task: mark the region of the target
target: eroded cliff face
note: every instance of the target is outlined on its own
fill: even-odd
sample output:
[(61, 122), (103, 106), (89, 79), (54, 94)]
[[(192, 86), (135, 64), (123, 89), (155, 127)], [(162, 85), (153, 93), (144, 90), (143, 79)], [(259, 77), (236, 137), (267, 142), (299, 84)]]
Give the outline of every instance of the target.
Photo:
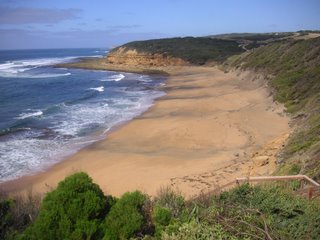
[(189, 65), (191, 64), (182, 59), (166, 55), (167, 54), (154, 54), (138, 52), (135, 50), (129, 50), (125, 48), (120, 48), (117, 50), (112, 52), (107, 55), (107, 59), (108, 63), (115, 64), (135, 65), (156, 66), (178, 66)]

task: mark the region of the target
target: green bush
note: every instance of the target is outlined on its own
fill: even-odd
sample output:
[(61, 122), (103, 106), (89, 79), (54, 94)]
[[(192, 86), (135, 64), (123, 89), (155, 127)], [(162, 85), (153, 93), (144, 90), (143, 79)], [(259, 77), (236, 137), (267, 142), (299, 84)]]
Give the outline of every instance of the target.
[(94, 184), (89, 176), (84, 173), (77, 173), (68, 177), (58, 185), (57, 189), (47, 194), (42, 203), (39, 215), (35, 222), (27, 229), (21, 237), (23, 239), (92, 239), (101, 235), (100, 225), (104, 216), (110, 207), (107, 203), (106, 198), (98, 185)]
[[(60, 182), (57, 189), (47, 194), (43, 201), (38, 217), (21, 235), (16, 235), (30, 223), (30, 219), (25, 222), (25, 216), (35, 216), (38, 199), (31, 198), (27, 201), (9, 200), (5, 198), (0, 198), (0, 237), (7, 240), (18, 239), (101, 239), (109, 240), (120, 239), (188, 239), (316, 239), (320, 236), (320, 205), (318, 201), (311, 201), (298, 197), (280, 185), (252, 186), (245, 184), (218, 195), (200, 195), (198, 200), (185, 201), (182, 196), (174, 192), (168, 188), (162, 189), (153, 202), (140, 192), (125, 193), (118, 201), (112, 197), (105, 197), (97, 185), (84, 173), (77, 173)], [(22, 211), (23, 206), (29, 209), (26, 211)]]
[(129, 239), (130, 237), (134, 237), (135, 234), (142, 230), (146, 221), (143, 211), (143, 207), (147, 199), (145, 195), (137, 191), (130, 193), (125, 193), (111, 208), (109, 213), (106, 218), (105, 223), (105, 233), (104, 240), (119, 239)]
[(163, 230), (164, 232), (165, 227), (169, 225), (171, 221), (172, 217), (172, 214), (170, 209), (161, 207), (162, 206), (156, 205), (155, 204), (152, 215), (153, 222), (155, 226), (155, 236), (159, 238), (161, 237)]
[(4, 239), (7, 234), (11, 231), (11, 227), (13, 224), (13, 219), (10, 209), (13, 204), (13, 202), (7, 199), (0, 199), (0, 239)]
[(41, 195), (37, 194), (33, 194), (31, 191), (26, 194), (21, 195), (17, 195), (9, 197), (7, 194), (0, 194), (0, 239), (16, 239), (16, 236), (27, 228), (34, 220), (38, 214), (40, 206), (41, 199)]
[(157, 205), (164, 208), (169, 209), (172, 215), (172, 217), (176, 218), (180, 217), (183, 213), (185, 209), (185, 202), (183, 197), (178, 193), (169, 188), (161, 188), (156, 197), (154, 201)]
[(161, 206), (156, 205), (153, 212), (153, 219), (155, 223), (163, 226), (167, 226), (169, 224), (172, 217), (172, 214), (170, 210), (169, 209), (160, 207)]
[[(223, 193), (219, 198), (218, 202), (223, 203), (223, 206), (233, 206), (233, 209), (252, 209), (257, 215), (251, 215), (251, 221), (258, 216), (264, 216), (264, 223), (259, 224), (256, 220), (254, 226), (262, 227), (268, 222), (269, 228), (274, 230), (274, 235), (281, 236), (281, 239), (317, 239), (320, 235), (320, 207), (318, 202), (309, 202), (308, 200), (296, 196), (279, 186), (275, 185), (252, 187), (246, 184), (227, 192)], [(240, 215), (237, 212), (236, 215)]]
[(204, 223), (197, 223), (193, 221), (191, 222), (182, 224), (176, 232), (172, 233), (170, 233), (164, 232), (162, 236), (162, 240), (206, 240), (210, 239), (219, 240), (234, 240), (243, 239), (234, 236), (231, 234), (225, 231), (225, 230), (222, 226), (218, 224), (211, 226), (208, 225)]

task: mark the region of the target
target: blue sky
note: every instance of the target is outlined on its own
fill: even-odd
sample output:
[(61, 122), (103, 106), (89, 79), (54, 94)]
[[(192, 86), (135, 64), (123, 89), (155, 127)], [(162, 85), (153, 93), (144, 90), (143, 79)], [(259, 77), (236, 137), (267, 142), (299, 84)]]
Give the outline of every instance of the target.
[(0, 49), (60, 48), (77, 47), (112, 47), (129, 41), (178, 36), (202, 36), (214, 34), (237, 32), (264, 32), (295, 31), (303, 29), (320, 30), (320, 0), (177, 0), (73, 0), (0, 0)]

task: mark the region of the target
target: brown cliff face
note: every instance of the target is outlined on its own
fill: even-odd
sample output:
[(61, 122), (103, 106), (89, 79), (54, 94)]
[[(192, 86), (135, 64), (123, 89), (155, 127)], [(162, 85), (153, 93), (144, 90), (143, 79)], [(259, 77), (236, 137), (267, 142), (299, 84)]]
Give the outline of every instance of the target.
[(142, 53), (138, 52), (135, 50), (128, 50), (125, 48), (119, 48), (117, 51), (109, 53), (107, 57), (107, 59), (108, 63), (115, 64), (134, 65), (157, 66), (179, 66), (189, 65), (191, 64), (184, 60), (183, 59), (170, 56), (168, 56), (165, 54), (158, 54)]

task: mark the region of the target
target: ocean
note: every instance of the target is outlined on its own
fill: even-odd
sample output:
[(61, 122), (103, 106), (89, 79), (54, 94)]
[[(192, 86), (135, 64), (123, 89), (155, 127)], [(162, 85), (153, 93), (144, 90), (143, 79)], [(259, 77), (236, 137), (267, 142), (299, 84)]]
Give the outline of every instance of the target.
[(82, 148), (94, 142), (105, 138), (107, 132), (113, 127), (130, 120), (147, 110), (157, 98), (165, 94), (157, 89), (164, 83), (164, 77), (119, 72), (53, 68), (52, 64), (74, 61), (80, 57), (102, 57), (107, 53), (107, 49), (51, 49), (49, 50), (16, 50), (0, 51), (0, 182), (11, 180), (22, 176), (42, 171)]

